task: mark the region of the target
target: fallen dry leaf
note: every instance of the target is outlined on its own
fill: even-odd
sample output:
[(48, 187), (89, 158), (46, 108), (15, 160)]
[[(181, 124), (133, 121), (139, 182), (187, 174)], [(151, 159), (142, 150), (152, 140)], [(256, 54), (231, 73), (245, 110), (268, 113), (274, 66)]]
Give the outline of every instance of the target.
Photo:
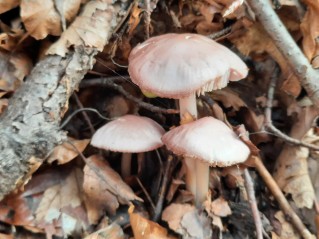
[(0, 14), (10, 10), (18, 6), (20, 2), (20, 0), (0, 0)]
[[(288, 222), (286, 221), (285, 216), (282, 211), (279, 211), (275, 214), (275, 218), (280, 222), (281, 226), (281, 231), (278, 238), (283, 239), (299, 239), (301, 238), (298, 233), (294, 230), (293, 226)], [(275, 239), (277, 235), (274, 235), (274, 237)]]
[(307, 6), (307, 11), (304, 17), (300, 26), (300, 28), (303, 34), (303, 39), (302, 43), (303, 47), (303, 50), (310, 62), (317, 56), (319, 49), (318, 36), (319, 38), (319, 1), (317, 0), (305, 0), (304, 2)]
[(309, 155), (309, 149), (303, 148), (304, 147), (286, 145), (283, 149), (278, 158), (276, 167), (276, 171), (274, 177), (280, 188), (286, 193), (291, 194), (294, 201), (299, 208), (305, 207), (308, 208), (312, 208), (315, 196), (314, 190), (308, 172), (307, 159)]
[(48, 49), (47, 54), (56, 54), (61, 56), (65, 56), (66, 52), (68, 52), (68, 47), (72, 46), (85, 46), (94, 47), (101, 51), (102, 51), (104, 46), (107, 42), (108, 36), (112, 31), (110, 30), (112, 26), (111, 24), (112, 20), (112, 6), (106, 2), (96, 1), (92, 1), (87, 3), (81, 15), (77, 17), (67, 30), (65, 31), (56, 43), (55, 43)]
[(231, 210), (227, 202), (224, 198), (220, 197), (211, 202), (208, 205), (204, 205), (206, 206), (205, 208), (208, 213), (209, 214), (213, 214), (220, 217), (225, 217), (229, 215), (231, 215)]
[(134, 236), (135, 239), (174, 239), (174, 237), (169, 236), (167, 230), (158, 224), (147, 219), (142, 217), (142, 216), (137, 213), (134, 213), (134, 207), (132, 204), (129, 209), (130, 221)]
[(246, 107), (246, 103), (239, 97), (239, 95), (230, 89), (228, 88), (227, 88), (220, 90), (216, 90), (211, 93), (212, 99), (216, 100), (217, 101), (221, 101), (224, 107), (227, 108), (231, 108), (231, 107), (236, 111), (237, 111), (242, 107)]
[(0, 78), (0, 90), (7, 92), (15, 91), (20, 85), (26, 75), (31, 71), (32, 67), (32, 63), (31, 59), (24, 54), (22, 53), (10, 53), (10, 54), (3, 51), (0, 51), (0, 68), (4, 70), (1, 71)]
[[(282, 74), (285, 79), (282, 89), (288, 93), (296, 97), (300, 94), (301, 88), (298, 78), (291, 72), (293, 72), (286, 60), (283, 56), (279, 51), (268, 34), (264, 31), (262, 26), (258, 23), (254, 23), (242, 36), (231, 39), (231, 40), (236, 46), (242, 54), (247, 55), (253, 53), (260, 54), (266, 52), (278, 63), (281, 69)], [(263, 39), (262, 41), (259, 39)]]
[(85, 230), (88, 226), (88, 222), (84, 206), (83, 208), (82, 190), (81, 188), (83, 175), (81, 169), (75, 167), (67, 176), (65, 180), (61, 180), (59, 184), (47, 188), (44, 193), (41, 201), (35, 213), (35, 220), (38, 227), (44, 229), (48, 238), (50, 238), (54, 235), (58, 236), (81, 235), (83, 230)]
[(108, 190), (110, 192), (115, 196), (116, 196), (118, 201), (122, 204), (126, 204), (129, 205), (130, 201), (134, 200), (143, 201), (141, 198), (137, 197), (129, 186), (122, 180), (121, 176), (110, 167), (106, 164), (105, 160), (99, 155), (92, 155), (91, 157), (87, 158), (86, 162), (88, 167), (102, 180), (104, 185)]
[(88, 217), (90, 224), (97, 224), (98, 221), (104, 213), (105, 209), (109, 214), (115, 214), (116, 210), (119, 206), (119, 203), (116, 196), (111, 193), (108, 189), (108, 185), (95, 174), (93, 170), (91, 170), (88, 166), (84, 166), (84, 175), (83, 188), (86, 198), (85, 203), (88, 213)]
[(12, 51), (16, 50), (17, 46), (17, 45), (23, 36), (24, 36), (25, 32), (21, 27), (20, 25), (19, 28), (12, 28), (12, 29), (8, 26), (1, 22), (0, 23), (0, 27), (2, 31), (2, 32), (0, 35), (0, 48), (1, 48), (8, 51)]
[(114, 223), (112, 223), (112, 224), (93, 233), (86, 237), (84, 238), (87, 239), (125, 239), (125, 237), (124, 233), (122, 229), (118, 224)]
[(173, 203), (164, 209), (162, 216), (162, 219), (168, 223), (170, 228), (179, 234), (183, 236), (183, 238), (201, 238), (205, 239), (211, 238), (212, 235), (211, 224), (210, 220), (203, 214), (199, 215), (195, 207), (189, 204), (179, 204)]
[(50, 155), (47, 160), (48, 163), (52, 163), (56, 161), (61, 165), (69, 162), (73, 159), (78, 156), (80, 151), (82, 153), (89, 143), (91, 141), (88, 139), (81, 140), (77, 140), (70, 138), (68, 138), (68, 142), (64, 142), (64, 143), (55, 147), (53, 151)]
[[(59, 36), (62, 32), (61, 22), (63, 22), (63, 19), (70, 20), (75, 16), (79, 9), (81, 1), (79, 0), (68, 0), (64, 1), (58, 0), (21, 0), (21, 17), (25, 27), (31, 36), (38, 40), (43, 39), (50, 34), (55, 36)], [(60, 9), (63, 9), (61, 13)]]

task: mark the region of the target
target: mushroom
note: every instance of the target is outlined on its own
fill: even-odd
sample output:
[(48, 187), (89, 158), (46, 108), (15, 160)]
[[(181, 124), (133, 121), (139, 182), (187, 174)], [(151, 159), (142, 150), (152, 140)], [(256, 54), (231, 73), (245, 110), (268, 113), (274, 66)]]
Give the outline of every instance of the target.
[(90, 144), (96, 147), (116, 152), (122, 152), (121, 173), (123, 178), (130, 176), (131, 172), (131, 153), (141, 153), (154, 150), (162, 146), (163, 145), (161, 138), (165, 131), (158, 123), (149, 118), (135, 115), (125, 115), (110, 122), (99, 128), (93, 136)]
[[(195, 120), (197, 116), (196, 94), (202, 94), (205, 92), (226, 87), (229, 81), (236, 81), (246, 77), (248, 70), (244, 62), (236, 55), (228, 49), (212, 40), (200, 35), (187, 33), (185, 34), (167, 34), (151, 38), (143, 43), (136, 46), (130, 53), (128, 70), (132, 81), (140, 87), (142, 91), (152, 93), (162, 97), (179, 99), (179, 104), (181, 120), (188, 113), (192, 115)], [(196, 173), (196, 168), (203, 168), (200, 162), (196, 163), (190, 158), (185, 157), (184, 160), (187, 170), (186, 175), (186, 186), (195, 196), (196, 192), (196, 177), (208, 177), (209, 171), (208, 166), (205, 175), (201, 170), (202, 175)]]
[[(212, 117), (205, 117), (198, 120), (182, 125), (171, 130), (162, 136), (162, 140), (167, 148), (175, 154), (202, 161), (202, 167), (196, 169), (200, 176), (203, 169), (202, 175), (207, 177), (205, 166), (211, 166), (226, 167), (246, 161), (250, 153), (248, 146), (240, 140), (236, 134), (223, 122)], [(205, 199), (209, 188), (209, 179), (204, 177), (199, 177), (196, 182), (197, 184), (195, 199), (196, 206), (199, 207)]]

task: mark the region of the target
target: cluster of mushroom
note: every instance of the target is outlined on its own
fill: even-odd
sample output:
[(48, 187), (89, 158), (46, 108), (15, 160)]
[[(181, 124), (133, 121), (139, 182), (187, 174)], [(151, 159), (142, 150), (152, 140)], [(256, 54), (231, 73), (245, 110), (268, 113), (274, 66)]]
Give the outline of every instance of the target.
[[(190, 114), (195, 120), (197, 116), (196, 94), (200, 94), (225, 87), (229, 81), (236, 81), (246, 77), (248, 70), (246, 66), (239, 57), (223, 46), (203, 36), (195, 34), (167, 34), (151, 38), (133, 49), (129, 57), (129, 72), (132, 81), (140, 87), (143, 92), (149, 92), (161, 97), (179, 99), (179, 105), (181, 122), (185, 116)], [(209, 166), (228, 166), (245, 161), (251, 153), (249, 149), (226, 124), (212, 117), (207, 117), (182, 125), (171, 130), (162, 136), (163, 143), (175, 154), (183, 156), (186, 167), (186, 188), (194, 194), (196, 206), (200, 206), (205, 199), (208, 191), (209, 181)], [(126, 135), (135, 134), (129, 128)], [(139, 132), (135, 138), (141, 138), (143, 133)], [(113, 140), (113, 135), (109, 133), (107, 137)], [(98, 146), (93, 136), (92, 144)], [(141, 130), (142, 127), (135, 126)]]

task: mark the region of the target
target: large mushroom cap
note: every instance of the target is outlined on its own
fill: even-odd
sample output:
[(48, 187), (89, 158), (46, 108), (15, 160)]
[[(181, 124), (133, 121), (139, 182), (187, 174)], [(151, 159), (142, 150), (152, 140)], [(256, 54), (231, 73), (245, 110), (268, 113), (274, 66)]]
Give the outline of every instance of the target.
[(149, 39), (143, 43), (136, 46), (131, 52), (129, 58), (129, 66), (128, 70), (133, 82), (139, 86), (142, 90), (154, 93), (159, 96), (178, 99), (189, 95), (194, 92), (201, 93), (225, 87), (229, 81), (236, 81), (246, 77), (248, 70), (244, 62), (235, 54), (225, 47), (206, 37), (196, 34), (167, 34), (155, 37)]
[(162, 140), (169, 150), (178, 155), (181, 155), (185, 157), (195, 158), (210, 164), (210, 165), (224, 167), (243, 162), (247, 159), (250, 153), (249, 149), (227, 125), (220, 121), (212, 117), (206, 117), (198, 120), (175, 128), (166, 133), (162, 138)]
[(132, 115), (125, 115), (111, 122), (106, 124), (99, 129), (97, 131), (93, 136), (90, 144), (96, 147), (117, 152), (137, 153), (150, 151), (160, 147), (163, 145), (161, 138), (165, 131), (158, 123), (149, 118), (140, 116)]

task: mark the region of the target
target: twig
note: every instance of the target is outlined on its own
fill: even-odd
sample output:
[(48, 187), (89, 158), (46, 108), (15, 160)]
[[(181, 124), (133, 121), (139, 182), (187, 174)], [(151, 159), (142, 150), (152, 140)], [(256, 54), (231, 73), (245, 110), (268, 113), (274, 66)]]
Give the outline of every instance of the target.
[(256, 200), (255, 195), (253, 181), (249, 173), (248, 169), (245, 169), (244, 171), (245, 185), (248, 196), (249, 202), (252, 212), (253, 218), (255, 223), (257, 236), (257, 239), (263, 239), (263, 228), (260, 216), (260, 214), (258, 209)]
[(305, 89), (307, 93), (315, 105), (319, 108), (319, 71), (312, 68), (308, 61), (287, 30), (280, 20), (279, 18), (272, 8), (268, 0), (246, 0), (267, 32), (273, 40), (275, 44), (286, 59), (296, 75), (298, 77), (301, 84)]
[(138, 177), (135, 176), (136, 179), (139, 185), (144, 193), (150, 204), (153, 210), (155, 210), (156, 206), (155, 208), (155, 205), (152, 200), (149, 194)]
[(145, 14), (144, 12), (145, 19), (144, 17), (145, 25), (145, 38), (148, 39), (150, 38), (150, 34), (151, 20), (151, 13), (150, 0), (144, 0), (145, 8)]
[(144, 102), (140, 99), (137, 98), (130, 94), (121, 86), (111, 81), (108, 81), (108, 78), (103, 78), (99, 79), (95, 79), (94, 82), (95, 83), (89, 83), (81, 84), (81, 87), (86, 86), (92, 85), (96, 85), (99, 83), (100, 86), (103, 86), (111, 88), (116, 90), (123, 95), (123, 96), (137, 104), (139, 106), (148, 110), (152, 112), (158, 113), (171, 114), (178, 114), (179, 112), (178, 110), (174, 109), (166, 109), (158, 107), (148, 103)]
[(259, 157), (253, 156), (254, 161), (254, 165), (256, 169), (262, 178), (268, 188), (274, 197), (277, 201), (281, 209), (285, 215), (288, 221), (290, 221), (298, 231), (303, 238), (308, 239), (315, 239), (314, 234), (313, 236), (305, 226), (301, 220), (291, 207), (284, 195), (275, 181), (271, 175), (268, 171)]
[(207, 37), (216, 41), (221, 40), (221, 38), (225, 37), (226, 36), (231, 33), (232, 27), (233, 26), (229, 26), (219, 31), (213, 33), (207, 36)]
[[(84, 119), (87, 123), (91, 132), (91, 135), (94, 135), (95, 131), (95, 130), (92, 124), (90, 119), (87, 114), (86, 111), (81, 111), (82, 114)], [(83, 109), (84, 108), (83, 105), (79, 99), (76, 93), (74, 93), (73, 96), (76, 102), (80, 109)]]
[(104, 117), (100, 112), (99, 114), (99, 111), (93, 108), (80, 108), (82, 109), (75, 110), (72, 114), (68, 116), (66, 120), (63, 121), (60, 127), (60, 129), (63, 129), (69, 122), (74, 116), (80, 112), (85, 111), (90, 111), (95, 113), (101, 118), (107, 120), (112, 120), (116, 118), (108, 118)]
[(299, 146), (303, 146), (314, 150), (319, 150), (319, 147), (315, 145), (307, 143), (297, 139), (290, 137), (287, 135), (283, 133), (272, 124), (271, 116), (272, 112), (271, 113), (272, 107), (272, 103), (273, 101), (276, 84), (278, 68), (276, 67), (273, 75), (271, 78), (267, 96), (267, 99), (266, 106), (264, 114), (265, 114), (265, 120), (264, 124), (265, 128), (266, 128), (278, 137), (289, 143)]
[(158, 202), (157, 200), (156, 206), (154, 212), (153, 219), (154, 221), (158, 221), (162, 211), (163, 205), (164, 200), (166, 191), (168, 185), (169, 171), (170, 173), (171, 163), (173, 159), (174, 158), (170, 155), (167, 160), (167, 164), (166, 165), (165, 170), (162, 181), (161, 186), (159, 193)]

